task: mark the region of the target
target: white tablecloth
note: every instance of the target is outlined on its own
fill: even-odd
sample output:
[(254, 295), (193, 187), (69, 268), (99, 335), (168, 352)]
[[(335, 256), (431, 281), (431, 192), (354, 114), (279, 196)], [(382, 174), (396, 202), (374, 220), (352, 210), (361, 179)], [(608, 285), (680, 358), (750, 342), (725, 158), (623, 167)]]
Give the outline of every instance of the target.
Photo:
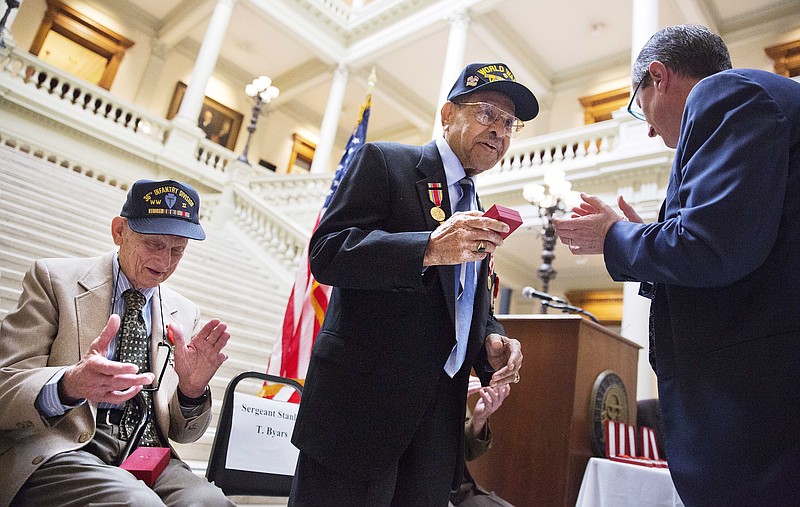
[(645, 467), (598, 458), (591, 458), (586, 469), (577, 501), (575, 507), (684, 507), (675, 489), (667, 469)]

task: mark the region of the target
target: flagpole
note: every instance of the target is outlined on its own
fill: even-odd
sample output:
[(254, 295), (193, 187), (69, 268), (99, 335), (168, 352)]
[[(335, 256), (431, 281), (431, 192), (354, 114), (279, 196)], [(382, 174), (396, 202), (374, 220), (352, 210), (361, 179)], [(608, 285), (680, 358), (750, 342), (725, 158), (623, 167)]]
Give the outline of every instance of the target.
[(377, 81), (376, 69), (375, 65), (373, 65), (369, 76), (367, 81), (368, 85), (367, 90), (367, 95), (371, 95), (372, 92)]
[[(323, 321), (332, 288), (317, 282), (310, 270), (308, 245), (303, 253), (286, 309), (280, 339), (274, 344), (267, 363), (267, 373), (296, 380), (302, 384), (309, 364), (312, 347)], [(359, 114), (358, 121), (351, 134), (332, 181), (330, 190), (323, 206), (318, 215), (314, 230), (320, 221), (348, 168), (350, 161), (365, 143), (371, 106), (371, 93), (377, 80), (374, 66), (369, 74), (366, 100)], [(282, 384), (271, 384), (265, 381), (258, 396), (292, 402), (299, 402), (299, 396), (295, 390)]]

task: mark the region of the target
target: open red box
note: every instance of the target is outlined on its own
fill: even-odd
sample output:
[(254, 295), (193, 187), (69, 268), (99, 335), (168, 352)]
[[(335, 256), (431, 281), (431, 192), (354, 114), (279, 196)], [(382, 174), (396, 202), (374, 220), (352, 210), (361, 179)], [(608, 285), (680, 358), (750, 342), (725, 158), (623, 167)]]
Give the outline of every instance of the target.
[(510, 230), (506, 234), (501, 234), (504, 239), (508, 237), (513, 232), (522, 224), (522, 219), (519, 213), (515, 210), (501, 205), (495, 204), (486, 211), (483, 216), (495, 219), (503, 222), (509, 226)]

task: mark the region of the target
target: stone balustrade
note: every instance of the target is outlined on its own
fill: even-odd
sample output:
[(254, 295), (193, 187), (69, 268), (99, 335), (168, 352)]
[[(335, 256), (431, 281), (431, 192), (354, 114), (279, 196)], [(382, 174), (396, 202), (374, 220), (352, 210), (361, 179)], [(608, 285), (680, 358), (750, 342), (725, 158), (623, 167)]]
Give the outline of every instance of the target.
[(233, 196), (234, 206), (234, 218), (240, 227), (247, 231), (251, 239), (265, 249), (274, 262), (278, 262), (283, 267), (293, 272), (297, 267), (310, 238), (310, 227), (303, 227), (298, 225), (286, 214), (277, 207), (267, 203), (257, 195), (245, 188), (240, 187), (235, 189)]
[[(220, 191), (226, 180), (225, 170), (236, 158), (232, 151), (203, 138), (202, 131), (198, 128), (193, 140), (195, 147), (192, 154), (176, 153), (168, 145), (170, 135), (174, 128), (172, 122), (124, 100), (104, 89), (75, 77), (40, 60), (35, 56), (15, 48), (0, 48), (0, 110), (6, 109), (19, 115), (30, 117), (33, 110), (40, 115), (35, 121), (54, 123), (64, 132), (85, 134), (81, 140), (98, 148), (100, 144), (121, 150), (126, 161), (145, 168), (147, 172), (176, 171)], [(44, 139), (36, 139), (30, 134), (26, 137), (24, 132), (17, 132), (16, 139), (24, 144), (45, 143)], [(18, 122), (18, 131), (25, 127), (23, 122)]]
[(34, 100), (41, 102), (45, 100), (44, 95), (73, 111), (79, 110), (87, 112), (91, 121), (103, 125), (112, 124), (124, 130), (126, 135), (149, 139), (162, 144), (169, 129), (169, 122), (113, 95), (109, 91), (75, 77), (40, 60), (35, 56), (19, 49), (0, 49), (0, 65), (2, 69), (2, 86), (9, 90), (27, 96), (27, 102)]
[(513, 143), (497, 167), (486, 173), (486, 176), (501, 175), (538, 168), (544, 170), (551, 165), (575, 160), (592, 159), (612, 151), (618, 146), (620, 120), (612, 120), (582, 127), (553, 133), (526, 140), (517, 144)]

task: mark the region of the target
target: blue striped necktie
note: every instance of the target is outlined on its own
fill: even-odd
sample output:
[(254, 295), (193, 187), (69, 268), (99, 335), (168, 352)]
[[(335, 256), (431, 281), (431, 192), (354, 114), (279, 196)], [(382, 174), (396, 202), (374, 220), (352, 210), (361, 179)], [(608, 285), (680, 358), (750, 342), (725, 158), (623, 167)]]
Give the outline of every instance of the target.
[[(444, 367), (446, 373), (452, 378), (460, 370), (465, 358), (472, 318), (475, 290), (475, 262), (466, 262), (455, 266), (455, 306), (456, 342), (450, 354)], [(471, 210), (474, 191), (471, 179), (466, 177), (458, 182), (462, 189), (462, 195), (456, 206), (456, 212)], [(464, 285), (461, 284), (461, 276), (462, 266), (464, 270)]]

